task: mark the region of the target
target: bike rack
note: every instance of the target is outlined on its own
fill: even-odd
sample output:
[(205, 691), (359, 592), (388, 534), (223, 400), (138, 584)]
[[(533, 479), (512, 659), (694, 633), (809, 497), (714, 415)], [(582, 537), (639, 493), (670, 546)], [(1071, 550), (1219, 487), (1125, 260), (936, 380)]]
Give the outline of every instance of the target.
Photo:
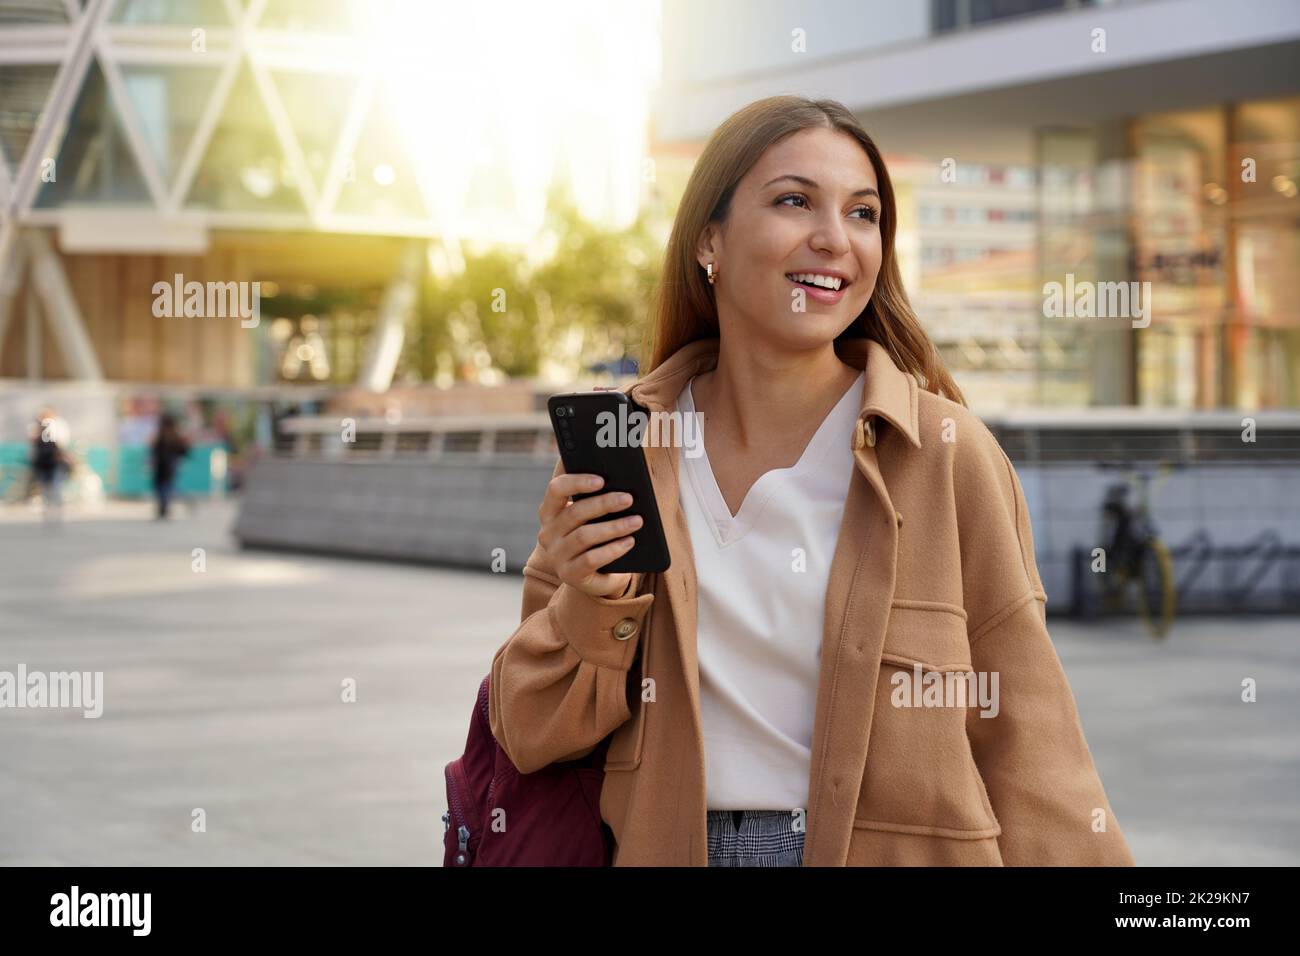
[[(1269, 529), (1240, 545), (1215, 546), (1207, 532), (1199, 530), (1170, 550), (1174, 571), (1178, 613), (1217, 611), (1233, 612), (1264, 611), (1300, 611), (1300, 545), (1286, 545), (1276, 531)], [(1096, 618), (1106, 613), (1100, 605), (1101, 591), (1090, 568), (1091, 551), (1083, 546), (1076, 546), (1071, 553), (1072, 602), (1071, 616), (1080, 619)], [(1212, 564), (1218, 567), (1217, 585), (1203, 590), (1192, 599), (1192, 586)], [(1261, 585), (1275, 565), (1279, 566), (1280, 586), (1267, 592), (1260, 592)], [(1125, 591), (1125, 612), (1136, 613), (1131, 588)]]

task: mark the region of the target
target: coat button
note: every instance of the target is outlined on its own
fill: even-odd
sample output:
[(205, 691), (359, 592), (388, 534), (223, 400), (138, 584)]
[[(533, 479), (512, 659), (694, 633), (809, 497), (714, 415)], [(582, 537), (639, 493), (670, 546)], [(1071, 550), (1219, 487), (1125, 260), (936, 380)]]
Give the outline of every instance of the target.
[(633, 636), (637, 631), (638, 627), (637, 622), (631, 618), (624, 618), (617, 623), (613, 629), (614, 636), (619, 640), (626, 640)]
[(876, 436), (873, 417), (868, 417), (865, 422), (865, 435), (867, 444), (874, 447), (876, 443)]
[(896, 511), (896, 522), (898, 527), (902, 527), (903, 520), (901, 512)]

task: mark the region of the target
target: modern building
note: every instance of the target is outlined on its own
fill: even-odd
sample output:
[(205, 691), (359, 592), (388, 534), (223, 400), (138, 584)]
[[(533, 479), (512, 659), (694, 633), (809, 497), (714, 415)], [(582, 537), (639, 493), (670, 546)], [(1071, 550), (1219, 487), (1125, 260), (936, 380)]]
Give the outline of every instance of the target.
[[(1300, 406), (1300, 8), (1293, 0), (832, 0), (795, 4), (774, 0), (664, 1), (663, 85), (656, 113), (656, 135), (667, 143), (700, 145), (724, 117), (749, 101), (784, 93), (831, 97), (853, 109), (885, 153), (899, 194), (900, 258), (914, 305), (977, 408), (1113, 405), (1173, 408), (1292, 408)], [(1045, 284), (1150, 282), (1149, 315), (1107, 319), (1045, 315)]]
[[(0, 0), (0, 443), (46, 399), (74, 406), (97, 435), (111, 429), (112, 411), (141, 395), (313, 403), (327, 386), (357, 386), (376, 392), (404, 379), (408, 316), (423, 277), (453, 273), (475, 245), (524, 246), (535, 238), (552, 188), (565, 188), (585, 217), (618, 226), (636, 217), (645, 188), (646, 92), (657, 65), (653, 4), (587, 5), (562, 19), (530, 4), (439, 4), (409, 0)], [(610, 31), (651, 40), (610, 49), (600, 39)], [(497, 29), (508, 12), (512, 29)]]

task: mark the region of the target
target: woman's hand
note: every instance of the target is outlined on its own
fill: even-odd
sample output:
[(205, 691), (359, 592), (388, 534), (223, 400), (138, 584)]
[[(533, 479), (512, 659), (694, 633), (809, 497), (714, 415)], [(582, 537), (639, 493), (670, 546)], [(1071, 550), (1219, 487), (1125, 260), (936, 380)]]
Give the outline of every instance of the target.
[(539, 510), (540, 528), (538, 542), (551, 558), (561, 581), (592, 597), (617, 597), (627, 589), (631, 577), (630, 573), (602, 574), (596, 570), (631, 550), (633, 543), (632, 532), (641, 526), (643, 520), (637, 515), (586, 525), (593, 518), (623, 510), (632, 503), (631, 495), (613, 492), (569, 502), (570, 496), (599, 489), (604, 482), (599, 476), (584, 474), (561, 474), (551, 479)]

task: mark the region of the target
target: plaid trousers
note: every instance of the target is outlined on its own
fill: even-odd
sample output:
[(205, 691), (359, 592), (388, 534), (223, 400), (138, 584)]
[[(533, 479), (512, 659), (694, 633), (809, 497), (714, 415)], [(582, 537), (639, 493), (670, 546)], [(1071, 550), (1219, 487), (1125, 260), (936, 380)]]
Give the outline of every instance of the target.
[(726, 867), (778, 867), (801, 866), (805, 833), (795, 829), (796, 816), (787, 810), (707, 810), (707, 828), (708, 865)]

